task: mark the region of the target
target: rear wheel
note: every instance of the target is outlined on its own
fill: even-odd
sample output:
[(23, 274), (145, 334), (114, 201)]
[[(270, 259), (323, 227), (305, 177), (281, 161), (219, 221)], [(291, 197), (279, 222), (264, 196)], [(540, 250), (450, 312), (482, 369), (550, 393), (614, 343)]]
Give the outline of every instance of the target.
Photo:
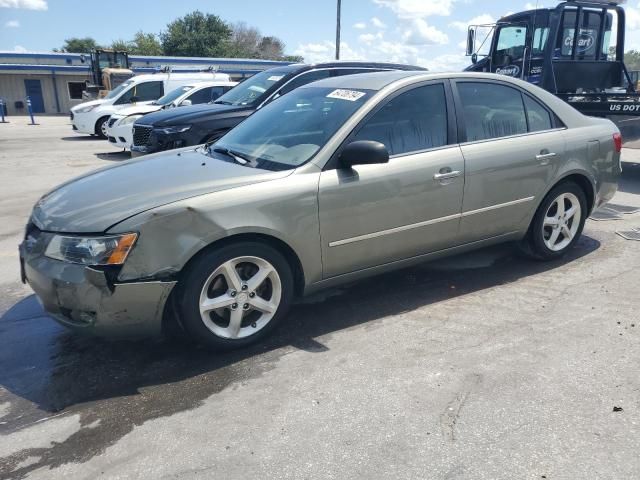
[(588, 212), (587, 201), (584, 191), (576, 184), (572, 182), (566, 182), (555, 187), (545, 198), (537, 211), (530, 229), (527, 240), (528, 253), (539, 259), (546, 260), (552, 260), (562, 256), (575, 245), (582, 233)]
[(95, 134), (101, 138), (107, 138), (107, 127), (109, 118), (110, 117), (106, 116), (105, 117), (101, 117), (96, 123), (95, 128)]
[(245, 242), (206, 252), (190, 267), (184, 280), (179, 308), (183, 325), (194, 339), (216, 349), (228, 349), (242, 347), (255, 342), (267, 335), (287, 313), (293, 297), (293, 276), (288, 262), (278, 251), (262, 243)]

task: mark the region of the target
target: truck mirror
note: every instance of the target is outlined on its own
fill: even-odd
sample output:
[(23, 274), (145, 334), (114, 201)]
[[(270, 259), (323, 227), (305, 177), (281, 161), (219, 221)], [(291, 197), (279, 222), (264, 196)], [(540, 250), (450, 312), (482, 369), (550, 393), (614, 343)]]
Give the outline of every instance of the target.
[(474, 27), (469, 27), (467, 41), (467, 56), (472, 56), (475, 52), (475, 45), (476, 33)]
[(476, 64), (478, 61), (478, 57), (477, 53), (473, 53), (473, 55), (471, 57), (472, 64)]

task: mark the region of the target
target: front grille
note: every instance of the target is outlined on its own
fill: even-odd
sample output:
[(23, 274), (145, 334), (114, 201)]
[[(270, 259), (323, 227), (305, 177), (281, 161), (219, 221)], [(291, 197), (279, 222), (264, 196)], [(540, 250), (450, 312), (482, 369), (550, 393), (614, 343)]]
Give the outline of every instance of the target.
[(134, 125), (133, 130), (133, 146), (148, 146), (152, 130), (152, 127), (148, 126), (142, 126)]
[(108, 122), (108, 127), (114, 127), (112, 126), (116, 123), (117, 119), (118, 118), (110, 118)]

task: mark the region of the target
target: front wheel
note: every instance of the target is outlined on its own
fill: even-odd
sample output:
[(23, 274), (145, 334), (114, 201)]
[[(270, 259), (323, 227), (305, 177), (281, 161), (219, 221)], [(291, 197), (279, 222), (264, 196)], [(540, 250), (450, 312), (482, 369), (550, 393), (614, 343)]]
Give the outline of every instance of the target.
[(530, 252), (534, 257), (544, 260), (552, 260), (562, 256), (575, 245), (582, 233), (588, 213), (587, 201), (584, 191), (576, 184), (572, 182), (566, 182), (555, 187), (545, 198), (537, 211), (530, 229), (527, 241)]
[(262, 243), (244, 242), (205, 252), (191, 265), (184, 280), (179, 308), (183, 325), (194, 339), (216, 349), (228, 349), (242, 347), (255, 342), (267, 335), (287, 313), (293, 297), (293, 275), (286, 259), (276, 250)]
[(107, 116), (99, 119), (96, 123), (95, 130), (95, 134), (101, 138), (106, 139), (107, 137), (107, 130), (109, 117)]

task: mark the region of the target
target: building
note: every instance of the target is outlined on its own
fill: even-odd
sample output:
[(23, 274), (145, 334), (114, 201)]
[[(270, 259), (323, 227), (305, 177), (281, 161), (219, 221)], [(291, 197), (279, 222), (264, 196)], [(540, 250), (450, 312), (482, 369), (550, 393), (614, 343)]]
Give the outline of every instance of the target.
[[(34, 113), (59, 114), (67, 114), (71, 107), (83, 102), (82, 93), (86, 84), (91, 78), (89, 55), (70, 53), (28, 53), (0, 51), (0, 98), (5, 102), (7, 115), (27, 114), (26, 97), (30, 97)], [(157, 72), (162, 67), (171, 66), (173, 72), (191, 72), (213, 67), (222, 73), (229, 73), (234, 80), (240, 80), (262, 70), (290, 63), (266, 60), (246, 59), (145, 56), (129, 55), (131, 68), (136, 74)]]

